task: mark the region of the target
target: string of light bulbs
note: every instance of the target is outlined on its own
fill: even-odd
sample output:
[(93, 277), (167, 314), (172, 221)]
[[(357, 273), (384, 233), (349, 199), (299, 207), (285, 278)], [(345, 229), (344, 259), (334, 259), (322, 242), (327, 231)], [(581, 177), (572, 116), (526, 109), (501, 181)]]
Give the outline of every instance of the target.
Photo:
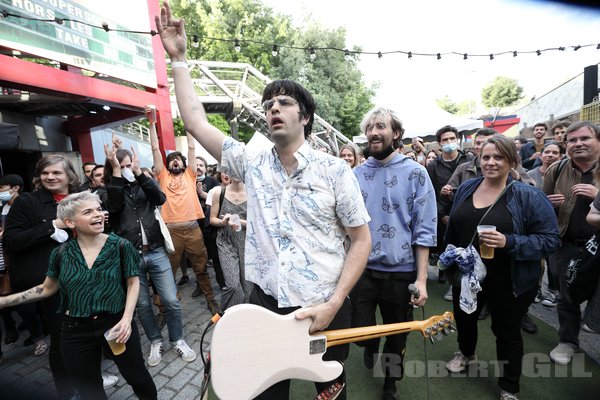
[[(481, 54), (455, 51), (431, 53), (401, 50), (385, 51), (366, 51), (350, 50), (346, 48), (326, 47), (311, 46), (307, 47), (297, 46), (285, 44), (276, 44), (253, 39), (227, 38), (218, 38), (203, 36), (196, 33), (191, 35), (191, 45), (198, 49), (201, 40), (228, 42), (232, 44), (235, 51), (241, 52), (243, 43), (248, 43), (261, 45), (271, 49), (271, 53), (273, 57), (277, 57), (279, 53), (280, 49), (288, 49), (301, 50), (307, 53), (310, 60), (313, 61), (317, 58), (317, 52), (326, 51), (344, 52), (345, 61), (350, 61), (357, 55), (376, 55), (380, 60), (385, 55), (393, 55), (398, 54), (407, 56), (408, 60), (414, 57), (434, 57), (439, 60), (446, 56), (458, 56), (467, 61), (469, 57), (480, 58), (488, 58), (493, 61), (497, 56), (511, 55), (516, 58), (519, 54), (535, 54), (540, 57), (544, 52), (559, 51), (565, 51), (569, 49), (576, 51), (581, 49), (595, 46), (597, 50), (600, 50), (600, 43), (593, 43), (582, 45), (576, 45), (552, 47), (534, 50), (516, 50), (496, 52)], [(105, 21), (100, 25), (96, 25), (76, 19), (68, 18), (61, 18), (47, 19), (25, 16), (6, 11), (7, 10), (0, 10), (0, 19), (10, 17), (41, 22), (54, 23), (62, 25), (66, 22), (74, 22), (79, 23), (108, 32), (112, 31), (155, 36), (159, 33), (155, 30), (145, 31), (130, 30), (111, 28)]]

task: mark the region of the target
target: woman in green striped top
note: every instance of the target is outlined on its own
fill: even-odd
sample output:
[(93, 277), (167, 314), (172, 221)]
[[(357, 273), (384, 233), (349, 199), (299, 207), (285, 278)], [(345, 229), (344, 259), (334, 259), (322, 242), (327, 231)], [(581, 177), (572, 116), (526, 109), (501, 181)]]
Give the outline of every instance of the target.
[(59, 292), (61, 301), (57, 312), (63, 314), (60, 345), (67, 374), (83, 400), (94, 399), (107, 399), (102, 386), (101, 365), (102, 348), (109, 349), (103, 334), (109, 330), (118, 332), (117, 343), (126, 343), (126, 350), (113, 358), (119, 370), (140, 399), (157, 399), (156, 387), (144, 364), (137, 327), (132, 321), (139, 290), (139, 279), (138, 274), (139, 256), (130, 242), (112, 234), (104, 234), (104, 218), (97, 193), (81, 192), (68, 196), (58, 204), (57, 216), (74, 232), (74, 238), (51, 252), (46, 280), (42, 284), (23, 292), (0, 298), (0, 308), (37, 301)]

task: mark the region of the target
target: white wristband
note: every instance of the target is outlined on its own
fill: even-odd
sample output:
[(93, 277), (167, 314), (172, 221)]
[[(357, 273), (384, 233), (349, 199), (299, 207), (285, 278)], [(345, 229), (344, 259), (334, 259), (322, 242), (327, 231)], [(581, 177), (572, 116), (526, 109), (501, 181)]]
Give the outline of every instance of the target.
[(175, 62), (171, 62), (171, 67), (174, 68), (188, 68), (188, 64), (186, 62), (178, 61), (173, 61)]

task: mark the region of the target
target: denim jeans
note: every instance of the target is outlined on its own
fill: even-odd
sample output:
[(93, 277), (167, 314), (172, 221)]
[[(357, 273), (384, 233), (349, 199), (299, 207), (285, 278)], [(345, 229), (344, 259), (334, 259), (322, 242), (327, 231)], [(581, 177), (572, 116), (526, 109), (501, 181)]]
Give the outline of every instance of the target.
[(150, 290), (148, 283), (147, 275), (149, 275), (165, 309), (166, 322), (168, 329), (170, 342), (174, 342), (183, 338), (183, 332), (181, 308), (180, 304), (176, 296), (176, 288), (173, 276), (171, 265), (165, 249), (161, 246), (151, 251), (143, 253), (141, 258), (139, 267), (140, 285), (140, 290), (136, 308), (139, 320), (149, 340), (153, 343), (162, 341), (161, 331), (156, 319), (153, 311)]

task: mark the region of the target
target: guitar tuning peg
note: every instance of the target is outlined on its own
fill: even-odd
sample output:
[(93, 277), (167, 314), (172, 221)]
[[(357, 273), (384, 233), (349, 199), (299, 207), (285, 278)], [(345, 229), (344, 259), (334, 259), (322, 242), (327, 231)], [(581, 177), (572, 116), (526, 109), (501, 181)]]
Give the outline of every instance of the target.
[(441, 331), (438, 331), (435, 337), (438, 341), (441, 341), (443, 339), (443, 335), (442, 335)]
[(434, 336), (429, 336), (429, 337), (431, 344), (435, 344), (436, 339), (435, 338)]
[(441, 332), (443, 332), (441, 333), (445, 336), (447, 336), (451, 333), (450, 332), (447, 327), (444, 327)]
[(451, 324), (450, 326), (449, 324), (449, 328), (450, 332), (455, 333), (456, 331), (456, 330), (455, 326)]

